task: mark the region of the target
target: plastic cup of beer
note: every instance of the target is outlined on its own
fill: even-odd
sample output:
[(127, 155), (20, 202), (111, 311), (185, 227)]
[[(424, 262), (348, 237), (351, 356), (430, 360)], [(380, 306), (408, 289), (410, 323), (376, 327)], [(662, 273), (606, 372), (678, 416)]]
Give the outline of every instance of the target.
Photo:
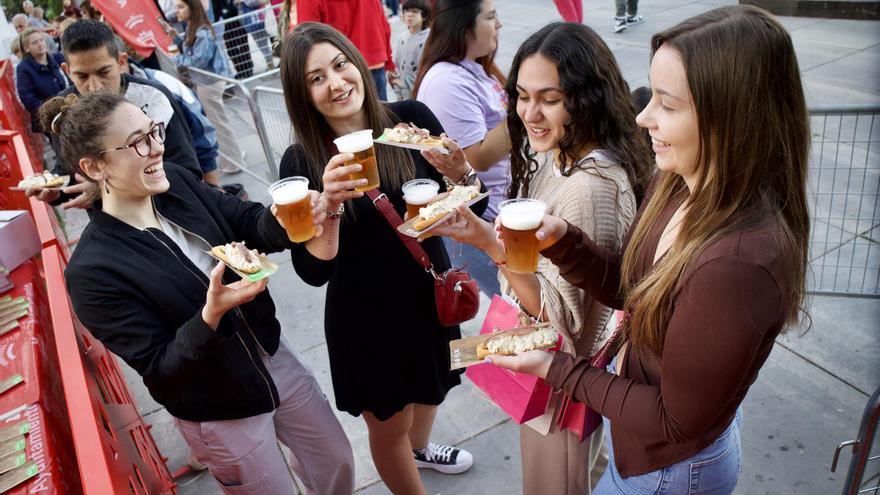
[(361, 164), (363, 170), (348, 175), (350, 180), (367, 179), (367, 184), (355, 187), (355, 190), (362, 192), (368, 191), (379, 187), (380, 181), (373, 144), (373, 134), (372, 130), (361, 130), (336, 138), (334, 141), (340, 153), (350, 153), (354, 154), (354, 158), (344, 164), (346, 165)]
[(520, 273), (534, 273), (537, 269), (539, 254), (539, 240), (534, 236), (542, 222), (547, 205), (541, 200), (521, 198), (502, 201), (499, 206), (500, 210), (502, 232), (506, 253), (506, 268), (513, 272)]
[(407, 206), (408, 219), (418, 217), (420, 209), (428, 204), (428, 202), (438, 194), (440, 185), (436, 182), (429, 179), (415, 179), (405, 183), (402, 187), (403, 196)]
[(313, 219), (307, 178), (297, 176), (283, 179), (272, 184), (268, 190), (277, 209), (278, 215), (286, 229), (289, 239), (293, 242), (299, 243), (307, 241), (315, 236), (315, 227)]

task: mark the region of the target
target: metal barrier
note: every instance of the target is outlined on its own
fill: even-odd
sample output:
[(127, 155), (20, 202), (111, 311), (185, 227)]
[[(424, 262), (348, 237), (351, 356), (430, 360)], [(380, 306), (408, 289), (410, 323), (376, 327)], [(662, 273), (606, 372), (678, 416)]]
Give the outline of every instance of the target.
[(256, 164), (263, 162), (255, 157), (246, 158), (245, 150), (258, 142), (265, 157), (271, 156), (271, 152), (264, 137), (266, 133), (261, 115), (261, 109), (257, 107), (252, 97), (248, 84), (275, 75), (278, 70), (243, 80), (238, 80), (190, 67), (189, 71), (196, 91), (206, 111), (207, 116), (216, 129), (221, 162), (226, 161), (267, 185), (274, 181), (278, 174), (276, 167), (270, 163), (267, 169), (260, 171)]
[(258, 127), (266, 154), (267, 163), (277, 179), (280, 160), (284, 152), (295, 140), (293, 131), (284, 101), (283, 92), (280, 88), (258, 86), (252, 89), (253, 103), (258, 116)]
[(812, 141), (809, 175), (809, 199), (812, 221), (809, 284), (811, 294), (844, 295), (864, 297), (880, 297), (880, 218), (878, 211), (880, 191), (880, 105), (860, 106), (847, 105), (815, 107), (810, 109)]
[(848, 495), (865, 494), (880, 495), (880, 442), (878, 438), (878, 430), (880, 430), (880, 386), (868, 401), (864, 411), (857, 439), (844, 442), (839, 445), (835, 451), (830, 472), (835, 472), (841, 450), (848, 446), (853, 446), (852, 457), (842, 493)]
[(272, 44), (278, 35), (277, 18), (281, 8), (281, 4), (274, 6), (270, 5), (259, 9), (213, 23), (213, 26), (218, 38), (222, 38), (224, 48), (232, 63), (235, 79), (246, 80), (275, 68), (274, 58), (272, 52)]

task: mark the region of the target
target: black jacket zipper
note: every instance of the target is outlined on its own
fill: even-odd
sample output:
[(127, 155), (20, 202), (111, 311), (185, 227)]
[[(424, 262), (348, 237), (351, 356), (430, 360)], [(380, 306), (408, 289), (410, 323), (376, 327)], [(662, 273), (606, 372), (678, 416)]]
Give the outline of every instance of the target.
[[(189, 273), (195, 277), (208, 289), (208, 286), (203, 279), (193, 272), (188, 265), (182, 261), (174, 251), (163, 240), (158, 237), (148, 228), (144, 230), (147, 232), (155, 239), (162, 244), (165, 248), (169, 250), (174, 257), (176, 259), (184, 266)], [(274, 401), (275, 397), (270, 384), (268, 380), (253, 358), (253, 356), (241, 336), (236, 331), (236, 335), (247, 353), (251, 361), (264, 381), (270, 394), (270, 398)], [(238, 313), (253, 336), (253, 333), (240, 311), (237, 307)], [(265, 352), (260, 345), (258, 340), (254, 337), (255, 342), (262, 352)], [(197, 236), (204, 241), (205, 240), (195, 234), (191, 234)]]
[[(243, 313), (239, 307), (234, 308), (234, 309), (244, 323), (252, 337), (258, 349), (263, 356), (268, 356), (269, 354), (263, 347), (249, 325)], [(186, 229), (175, 223), (173, 224), (185, 232), (201, 240), (205, 245), (210, 246), (211, 244), (205, 239), (197, 234)], [(168, 222), (172, 222), (169, 220), (163, 216)], [(157, 214), (161, 215), (158, 211)]]

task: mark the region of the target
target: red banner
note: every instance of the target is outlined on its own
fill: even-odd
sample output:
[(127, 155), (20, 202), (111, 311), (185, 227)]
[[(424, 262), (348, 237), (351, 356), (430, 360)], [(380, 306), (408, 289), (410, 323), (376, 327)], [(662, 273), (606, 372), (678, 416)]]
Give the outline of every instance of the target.
[(103, 14), (104, 19), (123, 40), (127, 44), (143, 57), (149, 56), (157, 46), (168, 47), (172, 42), (171, 38), (165, 33), (157, 19), (161, 14), (153, 1), (149, 0), (93, 0), (92, 4)]

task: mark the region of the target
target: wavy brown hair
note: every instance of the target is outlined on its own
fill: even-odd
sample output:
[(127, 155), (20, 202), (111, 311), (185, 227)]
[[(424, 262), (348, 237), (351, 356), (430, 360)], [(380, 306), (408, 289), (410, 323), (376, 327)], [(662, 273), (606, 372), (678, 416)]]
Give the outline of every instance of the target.
[(662, 45), (677, 51), (683, 63), (698, 122), (699, 146), (696, 183), (688, 198), (689, 207), (677, 237), (662, 260), (641, 281), (634, 278), (638, 258), (653, 255), (642, 251), (655, 247), (645, 241), (666, 206), (677, 196), (689, 193), (683, 179), (677, 174), (662, 171), (656, 189), (633, 233), (623, 259), (621, 283), (632, 316), (628, 338), (634, 344), (660, 355), (676, 295), (681, 287), (686, 269), (710, 245), (733, 231), (749, 228), (774, 217), (780, 228), (777, 236), (786, 264), (786, 324), (795, 323), (803, 311), (809, 232), (806, 187), (809, 146), (809, 121), (797, 60), (790, 36), (782, 25), (766, 12), (751, 6), (730, 6), (716, 9), (689, 19), (652, 37), (652, 57)]
[(520, 67), (523, 61), (536, 54), (541, 54), (556, 65), (564, 98), (564, 108), (571, 116), (559, 145), (560, 173), (566, 177), (583, 168), (601, 176), (594, 162), (583, 163), (584, 150), (591, 145), (608, 151), (624, 169), (638, 201), (642, 199), (651, 164), (648, 148), (635, 121), (635, 112), (627, 85), (609, 48), (594, 30), (584, 25), (558, 22), (546, 26), (528, 38), (521, 46), (515, 55), (506, 89), (510, 103), (508, 109), (507, 122), (511, 143), (511, 184), (508, 197), (528, 196), (531, 179), (538, 168), (535, 153), (531, 152), (525, 126), (517, 113), (516, 104), (518, 97), (517, 83)]
[[(312, 102), (306, 78), (306, 61), (313, 46), (322, 43), (328, 43), (339, 49), (348, 61), (356, 66), (363, 80), (364, 95), (363, 108), (367, 121), (375, 136), (381, 135), (385, 127), (393, 127), (397, 120), (395, 115), (380, 102), (376, 88), (364, 58), (353, 44), (337, 30), (325, 24), (309, 22), (297, 25), (283, 43), (281, 51), (280, 72), (286, 107), (297, 139), (297, 145), (304, 149), (310, 171), (317, 187), (322, 190), (323, 186), (320, 182), (325, 167), (330, 158), (328, 146), (336, 136), (324, 117), (315, 107)], [(378, 145), (375, 149), (382, 189), (395, 190), (415, 175), (414, 164), (409, 152), (403, 148)]]
[[(430, 28), (430, 32), (424, 46), (417, 77), (412, 92), (413, 98), (417, 96), (420, 85), (426, 73), (435, 65), (441, 62), (458, 63), (465, 59), (467, 52), (467, 37), (473, 33), (483, 0), (437, 0), (434, 6)], [(502, 84), (506, 83), (506, 78), (494, 62), (494, 52), (484, 57), (477, 58), (476, 62), (482, 66), (486, 73), (497, 78)]]
[(38, 115), (42, 129), (50, 130), (57, 136), (59, 145), (59, 157), (65, 170), (71, 175), (77, 173), (90, 182), (96, 182), (81, 170), (79, 162), (82, 157), (99, 157), (102, 146), (101, 139), (105, 136), (111, 115), (120, 105), (127, 102), (123, 97), (104, 91), (100, 91), (81, 96), (70, 94), (64, 97), (58, 96), (49, 99), (39, 108)]

